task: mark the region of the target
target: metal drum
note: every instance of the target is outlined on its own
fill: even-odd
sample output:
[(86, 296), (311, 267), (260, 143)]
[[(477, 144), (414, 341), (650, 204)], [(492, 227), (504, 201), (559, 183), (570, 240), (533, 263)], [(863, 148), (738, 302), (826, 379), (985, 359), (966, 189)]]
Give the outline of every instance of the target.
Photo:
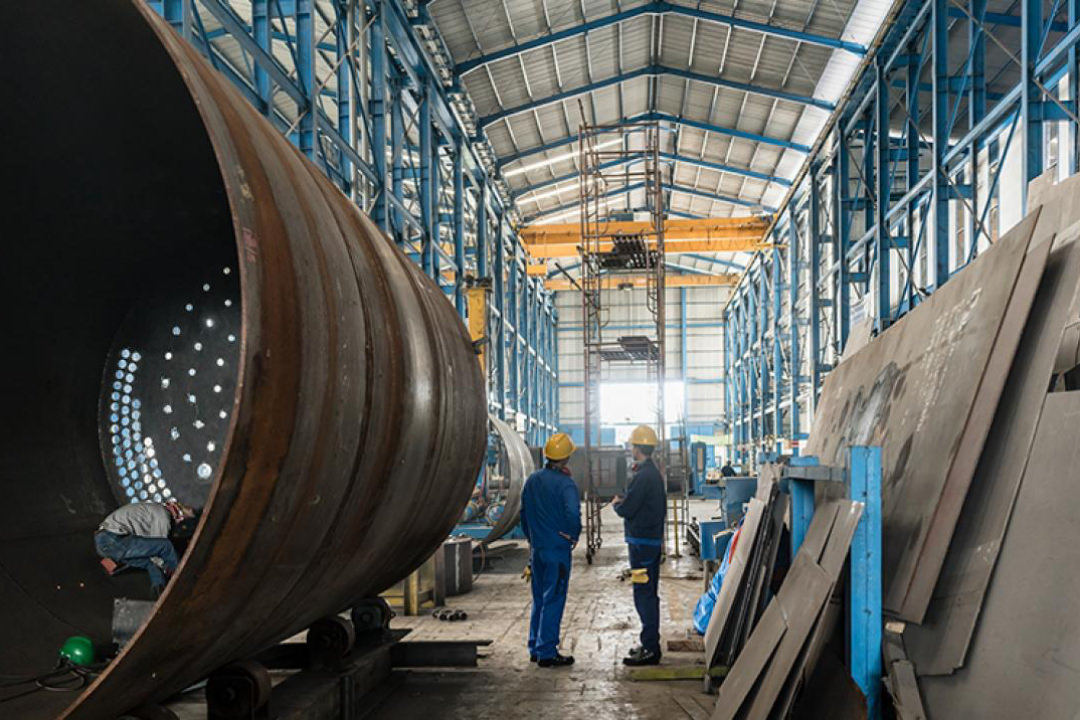
[(79, 633), (107, 642), (114, 598), (144, 596), (148, 582), (141, 572), (107, 578), (98, 566), (91, 533), (117, 503), (175, 498), (206, 508), (181, 566), (150, 617), (114, 662), (80, 695), (38, 691), (0, 706), (2, 717), (107, 718), (166, 695), (395, 583), (434, 553), (461, 515), (483, 461), (487, 423), (484, 382), (467, 333), (444, 294), (218, 73), (141, 2), (108, 3), (19, 4), (0, 50), (0, 66), (18, 112), (9, 113), (10, 147), (4, 161), (5, 252), (2, 288), (5, 324), (3, 461), (0, 472), (0, 674), (23, 675), (50, 671), (65, 638)]

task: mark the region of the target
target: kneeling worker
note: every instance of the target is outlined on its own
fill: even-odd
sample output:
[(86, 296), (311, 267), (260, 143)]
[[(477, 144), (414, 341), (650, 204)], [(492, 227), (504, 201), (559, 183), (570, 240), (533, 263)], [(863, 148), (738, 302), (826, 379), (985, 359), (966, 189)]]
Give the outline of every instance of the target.
[(169, 537), (172, 528), (195, 517), (194, 509), (175, 501), (165, 503), (136, 503), (123, 505), (105, 518), (94, 535), (95, 547), (102, 560), (102, 565), (110, 575), (115, 573), (121, 565), (145, 569), (149, 575), (154, 598), (159, 596), (164, 589), (167, 579), (177, 568), (179, 561), (176, 551)]
[(536, 661), (540, 667), (559, 667), (573, 664), (573, 657), (561, 655), (558, 651), (561, 621), (565, 605), (572, 559), (571, 553), (577, 542), (581, 531), (580, 500), (577, 488), (566, 465), (576, 447), (564, 432), (549, 438), (544, 449), (547, 464), (527, 479), (522, 494), (520, 520), (523, 531), (530, 544), (531, 585), (533, 601), (528, 645), (531, 661)]
[(642, 424), (634, 429), (630, 437), (631, 450), (634, 463), (633, 474), (624, 497), (616, 496), (613, 500), (614, 511), (624, 519), (625, 539), (628, 545), (631, 569), (645, 569), (646, 581), (632, 583), (635, 606), (641, 622), (640, 647), (633, 649), (622, 661), (628, 666), (657, 665), (661, 657), (659, 634), (660, 617), (658, 587), (661, 554), (666, 514), (666, 489), (660, 472), (651, 457), (659, 440), (654, 430)]

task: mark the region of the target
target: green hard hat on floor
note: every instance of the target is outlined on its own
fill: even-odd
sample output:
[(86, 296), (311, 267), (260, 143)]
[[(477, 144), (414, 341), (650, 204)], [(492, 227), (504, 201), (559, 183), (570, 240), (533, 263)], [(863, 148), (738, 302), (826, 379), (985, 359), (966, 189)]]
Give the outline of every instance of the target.
[(60, 656), (77, 666), (85, 666), (94, 662), (95, 656), (93, 644), (89, 638), (84, 636), (72, 636), (67, 639), (60, 648)]

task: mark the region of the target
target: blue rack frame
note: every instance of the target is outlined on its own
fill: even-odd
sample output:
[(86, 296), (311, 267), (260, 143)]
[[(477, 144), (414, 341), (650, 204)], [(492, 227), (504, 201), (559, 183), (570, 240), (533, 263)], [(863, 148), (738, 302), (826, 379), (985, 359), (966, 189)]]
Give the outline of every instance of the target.
[[(1077, 54), (1080, 37), (1080, 0), (1018, 0), (1015, 15), (988, 11), (986, 0), (908, 0), (898, 6), (863, 61), (851, 88), (775, 216), (768, 236), (775, 247), (756, 254), (723, 311), (726, 424), (735, 461), (750, 466), (761, 452), (795, 453), (806, 438), (824, 378), (838, 361), (854, 325), (865, 318), (879, 333), (919, 303), (996, 239), (1003, 200), (1000, 178), (1010, 149), (1018, 150), (1019, 200), (1004, 199), (1025, 211), (1027, 183), (1055, 163), (1063, 176), (1078, 171)], [(1017, 82), (1004, 92), (1005, 79)]]
[(439, 284), (464, 319), (468, 277), (485, 278), (494, 273), (488, 337), (493, 338), (488, 394), (491, 411), (503, 419), (518, 420), (529, 444), (535, 445), (558, 427), (556, 343), (557, 312), (542, 279), (527, 275), (525, 251), (512, 223), (513, 205), (489, 147), (475, 135), (476, 117), (457, 85), (454, 69), (422, 2), (416, 8), (399, 0), (334, 0), (328, 4), (305, 0), (255, 0), (241, 11), (227, 0), (146, 0), (221, 72), (283, 133)]
[[(864, 507), (850, 548), (849, 579), (846, 596), (847, 617), (847, 662), (852, 677), (867, 700), (868, 718), (881, 718), (881, 679), (884, 673), (882, 649), (884, 623), (882, 562), (883, 558), (882, 455), (880, 447), (854, 446), (849, 449), (848, 468), (836, 474), (845, 481), (848, 498), (862, 503)], [(815, 480), (812, 476), (796, 477), (799, 468), (818, 468), (817, 460), (811, 457), (788, 458), (790, 465), (787, 477), (791, 499), (791, 558), (795, 556), (804, 539), (814, 513)]]

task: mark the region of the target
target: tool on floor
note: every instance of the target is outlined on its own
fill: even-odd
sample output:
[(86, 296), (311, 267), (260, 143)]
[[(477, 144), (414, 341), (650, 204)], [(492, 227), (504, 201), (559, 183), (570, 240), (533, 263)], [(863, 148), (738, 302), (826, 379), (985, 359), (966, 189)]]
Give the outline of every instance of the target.
[(618, 576), (620, 581), (630, 580), (632, 584), (647, 584), (649, 580), (647, 572), (647, 568), (629, 568), (622, 570)]

